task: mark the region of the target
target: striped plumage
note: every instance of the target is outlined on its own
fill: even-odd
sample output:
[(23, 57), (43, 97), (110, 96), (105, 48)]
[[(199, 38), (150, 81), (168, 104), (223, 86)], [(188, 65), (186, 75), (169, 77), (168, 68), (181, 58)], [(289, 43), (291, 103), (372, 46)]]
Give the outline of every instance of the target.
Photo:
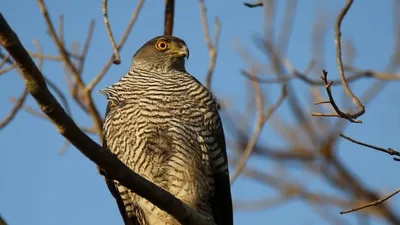
[[(232, 206), (224, 135), (221, 121), (218, 111), (219, 106), (210, 92), (193, 77), (184, 70), (184, 57), (189, 54), (185, 44), (181, 39), (170, 36), (160, 36), (149, 41), (134, 55), (132, 67), (129, 72), (113, 85), (100, 91), (105, 95), (109, 101), (103, 131), (104, 145), (132, 170), (161, 187), (165, 189), (199, 212), (213, 219), (219, 225), (232, 225)], [(108, 187), (116, 199), (125, 223), (134, 225), (179, 224), (173, 217), (162, 211), (146, 200), (133, 193), (115, 181), (107, 180)]]

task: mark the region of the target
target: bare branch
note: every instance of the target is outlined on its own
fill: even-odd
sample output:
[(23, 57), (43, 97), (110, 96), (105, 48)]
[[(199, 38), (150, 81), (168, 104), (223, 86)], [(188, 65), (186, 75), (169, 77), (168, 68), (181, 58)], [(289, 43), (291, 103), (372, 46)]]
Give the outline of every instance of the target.
[(400, 192), (400, 188), (395, 191), (387, 196), (383, 198), (372, 202), (361, 206), (356, 208), (350, 209), (345, 211), (341, 211), (340, 214), (344, 214), (349, 213), (363, 209), (368, 207), (375, 206), (376, 206), (382, 203), (392, 197)]
[(26, 99), (28, 93), (25, 87), (21, 95), (18, 99), (16, 103), (8, 115), (1, 121), (0, 122), (0, 130), (7, 126), (15, 117), (16, 115), (19, 111), (23, 105)]
[(60, 90), (56, 84), (47, 78), (45, 77), (46, 84), (52, 89), (53, 89), (56, 94), (60, 99), (64, 108), (65, 108), (68, 115), (71, 116), (71, 110), (68, 102), (66, 97), (62, 91)]
[[(66, 110), (67, 114), (71, 116), (71, 112), (68, 101), (67, 100), (65, 96), (55, 83), (45, 77), (45, 80), (49, 87), (53, 89), (54, 91), (58, 96), (61, 100), (63, 104), (63, 106)], [(44, 58), (40, 56), (43, 56), (43, 49), (39, 42), (35, 39), (34, 38), (33, 42), (38, 51), (38, 66), (39, 70), (43, 70), (42, 69)]]
[[(144, 1), (145, 0), (140, 0), (137, 6), (135, 11), (133, 13), (130, 21), (119, 43), (118, 44), (117, 49), (121, 50), (127, 39), (132, 29), (133, 25), (134, 25), (139, 14), (142, 8)], [(100, 81), (104, 76), (107, 71), (108, 71), (112, 64), (113, 63), (114, 55), (112, 55), (99, 74), (87, 85), (86, 90), (87, 92), (91, 92), (93, 89)]]
[[(284, 63), (287, 69), (291, 72), (291, 76), (282, 76), (275, 78), (263, 78), (257, 77), (253, 78), (247, 71), (241, 73), (248, 79), (256, 79), (258, 82), (270, 84), (281, 83), (287, 82), (297, 78), (304, 82), (308, 84), (317, 86), (321, 85), (325, 85), (324, 80), (319, 80), (313, 79), (307, 76), (307, 75), (311, 70), (315, 64), (314, 60), (310, 61), (309, 65), (305, 72), (301, 72), (297, 71), (289, 61), (290, 60), (284, 60)], [(350, 71), (354, 73), (346, 79), (347, 83), (353, 82), (362, 78), (375, 78), (379, 80), (393, 81), (400, 80), (400, 74), (396, 74), (380, 72), (369, 70), (362, 70), (354, 68), (350, 66), (344, 66), (345, 71)], [(332, 80), (332, 86), (341, 85), (341, 79)]]
[[(362, 70), (354, 68), (355, 67), (347, 66), (345, 64), (344, 68), (345, 70), (353, 72), (356, 74), (361, 75), (359, 76), (372, 77), (381, 80), (385, 80), (389, 81), (394, 80), (400, 80), (400, 74), (396, 74), (386, 73), (369, 70)], [(351, 77), (350, 77), (346, 79), (348, 82)]]
[(93, 35), (94, 30), (95, 22), (94, 20), (91, 20), (88, 31), (87, 32), (86, 39), (84, 43), (80, 57), (80, 62), (78, 66), (78, 70), (79, 74), (82, 74), (83, 72), (84, 65), (88, 51), (90, 43), (91, 43), (91, 39)]
[(164, 35), (170, 36), (173, 34), (174, 18), (175, 4), (175, 0), (165, 0), (165, 10), (164, 29)]
[(64, 32), (64, 17), (62, 13), (59, 17), (59, 39), (62, 45), (65, 45)]
[[(323, 76), (321, 76), (321, 78), (323, 81), (325, 85), (325, 88), (327, 92), (329, 99), (329, 101), (323, 101), (325, 102), (329, 102), (332, 106), (333, 107), (337, 114), (323, 113), (312, 113), (312, 116), (316, 116), (333, 117), (345, 118), (346, 119), (353, 123), (363, 123), (361, 122), (363, 121), (354, 119), (352, 115), (342, 112), (337, 105), (333, 97), (331, 90), (331, 86), (333, 82), (331, 81), (328, 82), (327, 76), (328, 74), (324, 69), (323, 72)], [(315, 103), (313, 104), (321, 104), (322, 102), (320, 101)]]
[(263, 6), (263, 4), (262, 0), (258, 0), (260, 1), (257, 3), (246, 3), (248, 2), (243, 3), (244, 5), (250, 8), (261, 7)]
[(66, 151), (67, 151), (69, 146), (70, 146), (70, 142), (68, 140), (64, 140), (64, 142), (60, 149), (58, 153), (60, 155), (64, 155)]
[(17, 67), (17, 65), (15, 64), (13, 64), (8, 67), (4, 69), (0, 70), (0, 75), (4, 74), (8, 72)]
[(349, 119), (351, 118), (353, 119), (357, 119), (357, 118), (365, 113), (365, 108), (360, 101), (353, 93), (350, 89), (346, 80), (344, 73), (344, 71), (342, 59), (341, 36), (341, 24), (345, 16), (352, 5), (353, 4), (353, 0), (347, 0), (347, 2), (344, 7), (340, 12), (337, 18), (335, 25), (335, 34), (336, 56), (336, 60), (341, 81), (343, 87), (345, 92), (351, 99), (356, 106), (357, 106), (358, 112), (352, 114), (348, 113), (341, 113), (347, 115), (343, 118)]
[(372, 145), (361, 142), (351, 138), (347, 136), (342, 133), (338, 134), (343, 138), (348, 140), (356, 144), (360, 145), (380, 151), (386, 153), (390, 155), (394, 155), (400, 157), (400, 152), (397, 151), (391, 148), (386, 149)]
[[(73, 88), (73, 97), (82, 108), (87, 110), (93, 121), (97, 130), (97, 133), (100, 138), (102, 137), (101, 133), (103, 121), (98, 110), (94, 104), (93, 99), (91, 95), (91, 90), (87, 89), (77, 68), (72, 62), (67, 52), (63, 43), (63, 36), (58, 37), (55, 30), (49, 15), (48, 11), (44, 2), (44, 0), (38, 0), (38, 3), (41, 10), (49, 31), (51, 37), (55, 43), (62, 58), (65, 65), (71, 73), (75, 84), (77, 89)], [(82, 103), (80, 97), (84, 98), (83, 99), (85, 104), (80, 104)], [(82, 96), (76, 91), (79, 90), (82, 92)], [(61, 34), (64, 32), (60, 32)]]
[[(22, 108), (25, 112), (31, 115), (40, 119), (42, 119), (46, 121), (49, 121), (48, 117), (42, 112), (35, 109), (29, 106), (23, 105)], [(18, 100), (13, 97), (12, 96), (9, 100), (14, 104), (17, 104)]]
[(241, 158), (237, 164), (234, 172), (231, 176), (230, 181), (232, 185), (242, 171), (246, 164), (251, 154), (252, 153), (260, 135), (263, 127), (265, 123), (272, 115), (275, 110), (280, 106), (287, 95), (286, 85), (283, 84), (281, 94), (277, 102), (273, 105), (264, 113), (264, 106), (263, 99), (259, 84), (257, 81), (253, 81), (253, 86), (256, 92), (256, 102), (258, 110), (258, 116), (255, 129), (251, 138), (242, 154)]
[(220, 33), (220, 24), (219, 20), (216, 16), (215, 19), (215, 30), (214, 43), (211, 42), (209, 31), (207, 20), (206, 8), (204, 2), (204, 0), (199, 0), (201, 12), (201, 18), (204, 37), (204, 39), (207, 45), (209, 57), (210, 57), (208, 69), (206, 77), (206, 86), (208, 89), (212, 89), (211, 88), (212, 75), (215, 67), (216, 61), (218, 44)]
[[(44, 2), (44, 0), (39, 0), (37, 1), (46, 23), (49, 30), (49, 33), (51, 37), (55, 43), (57, 48), (60, 53), (62, 59), (66, 66), (71, 72), (75, 80), (75, 82), (78, 86), (79, 88), (84, 89), (85, 86), (81, 78), (81, 77), (76, 68), (71, 61), (69, 57), (69, 55), (64, 46), (63, 41), (63, 35), (62, 28), (60, 34), (60, 38), (58, 37), (52, 22), (49, 15), (47, 8)], [(59, 20), (62, 21), (62, 19)], [(59, 23), (62, 24), (62, 22)], [(62, 27), (62, 25), (59, 26)]]
[(111, 29), (109, 22), (108, 16), (107, 9), (108, 0), (103, 0), (102, 5), (102, 9), (104, 22), (107, 32), (108, 37), (109, 37), (114, 54), (115, 59), (114, 59), (113, 63), (119, 65), (121, 61), (120, 58), (119, 51), (116, 45)]
[(116, 156), (106, 149), (100, 146), (83, 133), (70, 117), (66, 113), (48, 89), (43, 76), (34, 63), (14, 32), (9, 26), (2, 15), (0, 13), (0, 43), (11, 55), (21, 70), (28, 91), (34, 98), (43, 112), (48, 116), (59, 132), (87, 157), (98, 165), (105, 173), (108, 178), (116, 180), (140, 196), (146, 199), (171, 215), (183, 224), (192, 224), (196, 225), (205, 224), (214, 224), (211, 220), (198, 213), (168, 192), (135, 173), (119, 160)]
[(294, 24), (297, 5), (297, 0), (288, 0), (285, 9), (284, 17), (277, 41), (278, 41), (277, 48), (281, 55), (282, 53), (283, 55), (289, 45), (289, 39), (290, 39), (293, 28), (293, 24)]
[(10, 61), (10, 56), (8, 53), (7, 55), (3, 57), (1, 62), (0, 63), (0, 69), (8, 62), (13, 63), (11, 62)]

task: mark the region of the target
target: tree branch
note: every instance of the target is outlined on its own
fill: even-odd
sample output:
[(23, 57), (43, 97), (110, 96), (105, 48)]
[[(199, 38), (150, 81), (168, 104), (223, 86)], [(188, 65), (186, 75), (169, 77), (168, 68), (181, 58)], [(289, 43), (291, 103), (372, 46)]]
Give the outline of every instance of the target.
[(235, 181), (244, 168), (252, 152), (254, 151), (255, 147), (264, 125), (272, 115), (283, 102), (287, 95), (287, 90), (286, 85), (282, 85), (281, 94), (278, 100), (265, 112), (264, 107), (264, 103), (262, 93), (260, 88), (260, 84), (254, 80), (253, 82), (253, 86), (256, 92), (256, 101), (258, 112), (258, 116), (255, 129), (253, 133), (252, 137), (248, 143), (237, 165), (235, 170), (230, 179), (231, 185)]
[(212, 89), (211, 88), (212, 75), (215, 67), (216, 61), (218, 44), (220, 33), (220, 23), (218, 17), (215, 17), (215, 30), (214, 43), (212, 43), (209, 32), (207, 21), (206, 8), (204, 2), (204, 0), (199, 0), (201, 12), (202, 30), (203, 28), (204, 39), (207, 45), (209, 56), (209, 58), (210, 56), (208, 69), (206, 77), (206, 86), (208, 89)]
[[(118, 44), (117, 49), (121, 50), (125, 43), (132, 29), (133, 25), (134, 25), (141, 10), (144, 2), (144, 0), (140, 0), (135, 10), (132, 15), (131, 19), (119, 43)], [(97, 74), (95, 78), (87, 85), (86, 90), (87, 92), (91, 92), (95, 86), (99, 83), (106, 73), (110, 68), (114, 60), (114, 54), (113, 54), (103, 68), (99, 74)]]
[(107, 9), (108, 0), (103, 0), (102, 5), (102, 9), (104, 22), (107, 32), (108, 37), (109, 37), (114, 54), (115, 59), (114, 59), (113, 63), (119, 65), (121, 61), (120, 58), (119, 51), (116, 45), (111, 29), (109, 22), (108, 16)]
[(1, 13), (0, 14), (0, 43), (11, 55), (22, 72), (26, 87), (29, 93), (34, 97), (40, 108), (50, 119), (55, 126), (58, 132), (67, 139), (88, 158), (99, 166), (105, 173), (108, 178), (116, 180), (140, 196), (148, 200), (177, 219), (181, 223), (186, 225), (191, 224), (214, 224), (211, 220), (196, 212), (171, 194), (145, 179), (132, 171), (108, 150), (100, 146), (86, 135), (79, 128), (67, 114), (48, 89), (42, 74), (36, 66), (26, 50), (22, 45), (14, 31), (11, 29)]
[[(356, 144), (360, 145), (380, 151), (386, 153), (390, 155), (394, 155), (400, 157), (400, 152), (397, 151), (391, 148), (386, 149), (372, 145), (361, 142), (351, 138), (347, 136), (342, 133), (340, 133), (340, 135), (341, 137), (350, 141)], [(396, 158), (393, 159), (397, 161), (400, 159)]]
[(174, 16), (175, 4), (175, 0), (165, 0), (165, 11), (164, 30), (164, 35), (170, 36), (173, 34)]
[[(60, 34), (60, 38), (58, 37), (52, 22), (46, 6), (43, 0), (38, 0), (38, 4), (42, 13), (46, 23), (49, 30), (50, 35), (56, 45), (65, 65), (71, 73), (77, 87), (81, 91), (83, 91), (83, 97), (86, 104), (81, 106), (86, 108), (90, 115), (93, 119), (95, 125), (98, 132), (98, 136), (101, 136), (102, 123), (102, 119), (93, 101), (90, 90), (87, 89), (83, 80), (77, 68), (73, 63), (70, 58), (65, 48), (63, 38), (63, 32), (61, 32), (64, 29), (60, 29)], [(78, 95), (74, 95), (73, 98), (78, 98)], [(62, 22), (59, 23), (62, 24)], [(62, 27), (62, 25), (59, 26)]]
[(250, 8), (261, 7), (264, 5), (262, 1), (263, 0), (259, 0), (258, 3), (246, 3), (248, 2), (243, 3), (244, 5)]
[(387, 196), (383, 198), (372, 202), (359, 207), (344, 211), (341, 211), (340, 214), (344, 214), (349, 213), (363, 209), (369, 207), (378, 205), (382, 203), (392, 197), (400, 192), (400, 188), (395, 191)]
[(333, 97), (331, 90), (331, 86), (333, 83), (332, 81), (328, 81), (327, 76), (328, 74), (329, 73), (324, 70), (323, 71), (322, 70), (323, 74), (320, 78), (324, 81), (326, 91), (328, 95), (329, 99), (328, 101), (324, 101), (314, 102), (315, 105), (321, 104), (330, 103), (334, 109), (336, 113), (337, 114), (325, 113), (312, 113), (312, 116), (334, 117), (344, 118), (354, 123), (363, 123), (361, 122), (363, 121), (354, 119), (353, 116), (347, 113), (342, 112), (337, 105)]
[(15, 117), (18, 112), (19, 112), (23, 105), (26, 99), (28, 93), (25, 87), (21, 95), (18, 99), (16, 103), (8, 115), (1, 121), (0, 122), (0, 130), (7, 126)]
[(360, 101), (353, 93), (350, 89), (346, 80), (344, 73), (344, 71), (342, 59), (341, 38), (341, 24), (345, 16), (353, 3), (353, 0), (348, 0), (346, 4), (340, 12), (337, 18), (335, 25), (335, 34), (336, 56), (336, 60), (340, 77), (341, 82), (345, 92), (351, 99), (356, 106), (357, 106), (358, 112), (352, 114), (348, 113), (346, 113), (348, 118), (349, 117), (354, 119), (358, 119), (357, 118), (365, 113), (365, 107)]

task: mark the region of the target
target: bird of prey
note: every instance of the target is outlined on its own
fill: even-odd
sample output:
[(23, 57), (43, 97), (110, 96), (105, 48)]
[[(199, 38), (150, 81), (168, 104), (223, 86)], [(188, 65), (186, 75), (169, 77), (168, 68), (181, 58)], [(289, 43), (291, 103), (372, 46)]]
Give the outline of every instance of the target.
[[(211, 219), (218, 225), (233, 225), (232, 205), (224, 131), (218, 111), (219, 105), (211, 92), (185, 70), (185, 58), (189, 58), (189, 51), (185, 43), (182, 39), (172, 36), (158, 36), (148, 41), (134, 54), (131, 67), (128, 73), (112, 86), (99, 90), (108, 99), (108, 103), (103, 130), (104, 147), (108, 149), (133, 171), (169, 192), (198, 212)], [(137, 195), (117, 182), (106, 178), (106, 182), (117, 203), (125, 224), (134, 225), (175, 225), (180, 224), (172, 216), (161, 210), (145, 199)]]

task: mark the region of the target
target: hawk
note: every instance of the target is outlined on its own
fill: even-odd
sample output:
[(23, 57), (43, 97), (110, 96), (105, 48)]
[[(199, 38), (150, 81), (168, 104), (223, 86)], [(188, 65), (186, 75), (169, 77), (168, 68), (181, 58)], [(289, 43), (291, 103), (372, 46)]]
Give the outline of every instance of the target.
[[(211, 92), (185, 70), (185, 58), (189, 58), (189, 51), (184, 41), (178, 37), (170, 36), (158, 36), (148, 41), (134, 54), (131, 67), (128, 73), (113, 85), (98, 91), (106, 96), (108, 103), (103, 130), (103, 145), (114, 154), (131, 169), (143, 177), (169, 192), (198, 212), (211, 219), (218, 225), (233, 225), (231, 192), (230, 188), (227, 155), (223, 127), (218, 111), (219, 105)], [(137, 195), (117, 182), (106, 178), (106, 182), (110, 191), (116, 200), (125, 224), (134, 225), (175, 225), (180, 224), (174, 218), (145, 199)]]

